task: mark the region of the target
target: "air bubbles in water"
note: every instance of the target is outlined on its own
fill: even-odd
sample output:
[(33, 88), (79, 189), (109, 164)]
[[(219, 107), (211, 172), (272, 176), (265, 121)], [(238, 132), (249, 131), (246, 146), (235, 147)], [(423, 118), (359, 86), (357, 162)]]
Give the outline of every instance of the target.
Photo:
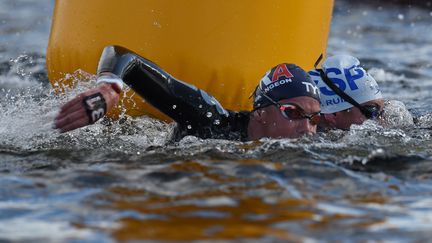
[(212, 113), (211, 112), (207, 112), (206, 115), (208, 118), (212, 117)]

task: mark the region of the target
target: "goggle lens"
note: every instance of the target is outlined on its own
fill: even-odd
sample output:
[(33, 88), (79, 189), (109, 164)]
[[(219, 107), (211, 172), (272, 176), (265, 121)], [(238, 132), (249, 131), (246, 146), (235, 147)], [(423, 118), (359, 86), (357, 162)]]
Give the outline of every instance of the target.
[(309, 115), (304, 114), (304, 111), (299, 107), (295, 105), (291, 104), (284, 104), (279, 106), (282, 114), (285, 118), (294, 120), (303, 119), (308, 119), (312, 125), (316, 125), (319, 123), (320, 119), (320, 114), (319, 112)]
[(383, 112), (378, 105), (365, 105), (364, 104), (363, 109), (367, 111), (367, 114), (363, 114), (369, 119), (376, 119), (381, 117)]
[(318, 125), (320, 121), (321, 117), (320, 114), (316, 114), (312, 115), (310, 119), (309, 119), (311, 124), (314, 125)]
[(301, 119), (303, 118), (303, 114), (300, 110), (300, 109), (293, 105), (285, 104), (286, 105), (281, 105), (281, 110), (284, 117), (294, 119)]

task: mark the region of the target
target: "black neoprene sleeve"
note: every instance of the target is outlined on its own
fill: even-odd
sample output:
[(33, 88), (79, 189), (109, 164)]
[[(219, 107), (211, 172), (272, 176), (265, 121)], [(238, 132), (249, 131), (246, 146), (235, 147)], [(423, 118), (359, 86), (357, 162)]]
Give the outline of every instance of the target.
[(190, 134), (198, 133), (198, 135), (203, 133), (202, 128), (223, 125), (225, 118), (228, 117), (228, 112), (220, 105), (218, 101), (208, 94), (192, 85), (186, 83), (176, 79), (168, 73), (152, 62), (144, 58), (125, 48), (118, 46), (106, 46), (101, 57), (97, 71), (98, 75), (104, 72), (109, 72), (115, 74), (120, 78), (138, 94), (153, 106), (177, 122), (180, 126), (185, 127), (190, 130)]

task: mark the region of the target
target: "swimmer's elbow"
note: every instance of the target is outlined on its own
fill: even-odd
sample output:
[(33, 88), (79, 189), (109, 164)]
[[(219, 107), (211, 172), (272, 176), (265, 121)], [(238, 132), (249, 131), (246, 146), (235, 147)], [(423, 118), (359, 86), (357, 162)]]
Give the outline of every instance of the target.
[(101, 55), (98, 66), (97, 73), (98, 75), (107, 72), (112, 73), (116, 75), (121, 78), (124, 76), (126, 70), (131, 69), (129, 68), (135, 64), (134, 60), (139, 56), (133, 52), (123, 47), (114, 45), (110, 45), (105, 47)]

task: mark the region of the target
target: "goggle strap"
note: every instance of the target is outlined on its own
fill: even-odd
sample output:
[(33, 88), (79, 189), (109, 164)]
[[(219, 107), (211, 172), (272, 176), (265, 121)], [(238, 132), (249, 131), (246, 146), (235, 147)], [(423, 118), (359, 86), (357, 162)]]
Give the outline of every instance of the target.
[(314, 65), (315, 69), (319, 69), (317, 67), (319, 63), (320, 63), (323, 58), (323, 55), (322, 52), (316, 61)]
[(257, 88), (260, 92), (260, 94), (270, 101), (270, 102), (278, 107), (280, 107), (280, 104), (275, 101), (265, 94), (264, 92), (258, 84)]
[(256, 93), (259, 85), (258, 83), (258, 87), (257, 85), (254, 90), (250, 95), (248, 99), (251, 99)]

